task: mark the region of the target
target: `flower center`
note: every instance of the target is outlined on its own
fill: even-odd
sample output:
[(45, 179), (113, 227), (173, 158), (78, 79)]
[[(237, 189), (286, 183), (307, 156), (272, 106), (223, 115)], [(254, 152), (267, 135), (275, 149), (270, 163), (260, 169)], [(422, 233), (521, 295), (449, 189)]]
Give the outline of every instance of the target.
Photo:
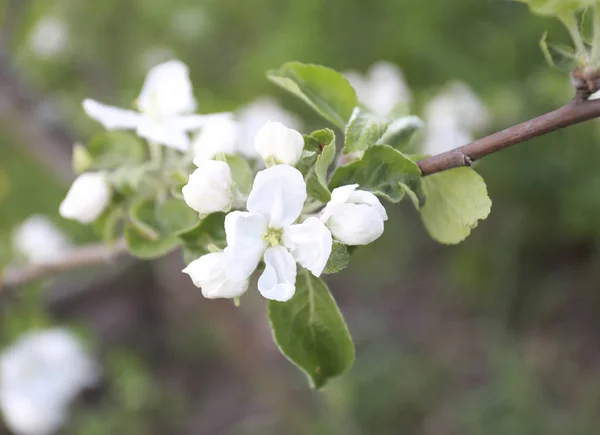
[(263, 235), (263, 239), (270, 245), (268, 246), (277, 246), (281, 244), (282, 230), (270, 229), (268, 229), (266, 233)]

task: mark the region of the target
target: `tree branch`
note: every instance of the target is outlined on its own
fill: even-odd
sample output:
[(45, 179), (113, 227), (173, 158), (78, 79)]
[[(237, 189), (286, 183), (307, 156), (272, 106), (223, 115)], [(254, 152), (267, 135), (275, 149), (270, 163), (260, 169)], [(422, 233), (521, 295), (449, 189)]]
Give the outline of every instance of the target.
[(18, 287), (35, 281), (44, 278), (83, 267), (96, 265), (103, 263), (107, 263), (126, 253), (126, 244), (124, 240), (120, 240), (113, 245), (109, 246), (102, 244), (93, 244), (85, 245), (75, 248), (65, 255), (60, 257), (55, 260), (37, 264), (33, 264), (21, 267), (9, 267), (1, 274), (0, 288)]
[(465, 166), (469, 166), (475, 161), (488, 155), (533, 138), (592, 119), (600, 117), (600, 100), (584, 100), (578, 96), (570, 103), (558, 109), (535, 118), (472, 142), (468, 144), (446, 152), (426, 158), (417, 162), (424, 177), (430, 175), (450, 169)]

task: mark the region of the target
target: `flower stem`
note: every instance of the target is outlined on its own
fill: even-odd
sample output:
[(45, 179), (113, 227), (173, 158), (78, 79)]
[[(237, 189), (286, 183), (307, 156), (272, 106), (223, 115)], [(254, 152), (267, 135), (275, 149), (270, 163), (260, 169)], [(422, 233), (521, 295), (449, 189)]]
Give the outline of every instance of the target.
[(150, 160), (152, 168), (156, 169), (160, 168), (162, 161), (162, 150), (161, 145), (155, 142), (149, 142), (148, 144), (149, 146)]
[(594, 16), (593, 37), (591, 57), (590, 62), (593, 67), (597, 67), (600, 60), (600, 5), (596, 5), (594, 8)]
[(572, 39), (576, 49), (577, 55), (580, 60), (580, 63), (587, 63), (588, 59), (588, 55), (586, 47), (578, 28), (577, 19), (574, 14), (566, 14), (559, 17), (561, 21), (567, 29)]

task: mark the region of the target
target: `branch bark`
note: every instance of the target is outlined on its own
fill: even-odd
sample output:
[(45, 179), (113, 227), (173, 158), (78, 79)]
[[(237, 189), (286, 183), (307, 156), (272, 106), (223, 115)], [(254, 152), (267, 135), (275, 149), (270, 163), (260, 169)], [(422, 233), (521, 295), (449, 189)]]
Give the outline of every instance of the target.
[(417, 162), (424, 177), (430, 175), (454, 168), (465, 166), (469, 166), (475, 161), (488, 155), (533, 138), (592, 119), (600, 117), (600, 100), (586, 100), (576, 97), (572, 102), (558, 109), (491, 135), (474, 141), (468, 144), (446, 152), (426, 158)]
[(121, 240), (110, 246), (103, 244), (93, 244), (85, 245), (75, 248), (67, 254), (52, 261), (20, 267), (8, 267), (1, 276), (0, 285), (1, 289), (21, 286), (43, 278), (50, 277), (60, 273), (66, 272), (88, 266), (92, 266), (104, 263), (109, 263), (127, 252), (125, 240)]

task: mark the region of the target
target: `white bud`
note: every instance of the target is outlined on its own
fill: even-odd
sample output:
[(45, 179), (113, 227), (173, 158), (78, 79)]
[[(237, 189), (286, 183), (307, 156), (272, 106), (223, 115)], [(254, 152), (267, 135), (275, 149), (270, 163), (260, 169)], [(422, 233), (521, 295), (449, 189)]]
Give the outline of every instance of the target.
[(237, 149), (237, 144), (239, 137), (239, 123), (227, 115), (214, 117), (204, 126), (192, 145), (194, 156), (194, 162), (198, 167), (204, 161), (212, 159), (219, 154), (234, 154)]
[(59, 212), (62, 217), (75, 220), (85, 224), (88, 224), (96, 220), (109, 204), (111, 197), (111, 190), (107, 180), (105, 174), (96, 172), (90, 172), (79, 175), (74, 181), (65, 198), (60, 205)]
[(384, 223), (387, 219), (386, 211), (376, 196), (370, 192), (357, 190), (358, 184), (339, 187), (333, 190), (331, 198), (322, 213), (321, 218), (336, 239), (347, 245), (365, 245), (371, 243), (382, 235), (384, 228)]
[(232, 176), (230, 168), (226, 163), (221, 161), (208, 160), (200, 163), (199, 167), (189, 176), (188, 183), (183, 187), (182, 191), (184, 199), (188, 206), (201, 214), (207, 214), (220, 211), (229, 211), (233, 201), (232, 182)]
[(244, 293), (248, 287), (248, 279), (237, 281), (230, 280), (226, 274), (225, 255), (222, 251), (205, 255), (190, 263), (183, 271), (190, 276), (195, 286), (201, 288), (203, 296), (210, 299), (223, 298), (233, 298), (238, 297)]
[(304, 147), (304, 140), (301, 134), (297, 131), (286, 127), (282, 124), (278, 122), (267, 122), (258, 132), (255, 138), (255, 148), (265, 161), (270, 160), (274, 160), (278, 163), (290, 165), (295, 165), (300, 158)]

